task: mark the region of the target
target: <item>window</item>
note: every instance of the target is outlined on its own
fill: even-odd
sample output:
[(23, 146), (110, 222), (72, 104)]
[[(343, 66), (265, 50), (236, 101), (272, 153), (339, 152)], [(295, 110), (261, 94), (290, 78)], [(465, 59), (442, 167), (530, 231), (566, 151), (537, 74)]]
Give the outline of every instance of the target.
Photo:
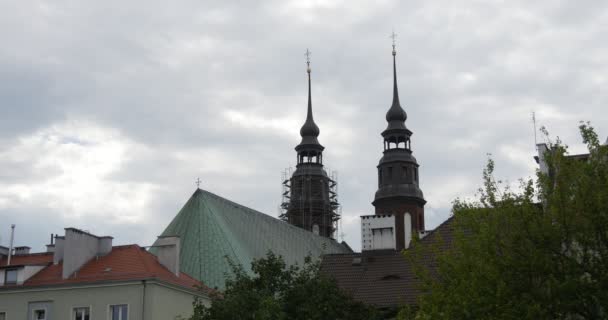
[(33, 320), (45, 320), (47, 319), (46, 314), (46, 309), (35, 309), (33, 313)]
[(6, 269), (5, 272), (5, 277), (4, 281), (5, 285), (8, 284), (16, 284), (17, 282), (18, 269)]
[(4, 312), (0, 312), (0, 320), (6, 320), (6, 313)]
[(110, 308), (110, 319), (113, 320), (128, 320), (128, 306), (126, 305), (111, 305)]
[(90, 318), (90, 308), (88, 307), (79, 307), (73, 309), (73, 320), (89, 320)]

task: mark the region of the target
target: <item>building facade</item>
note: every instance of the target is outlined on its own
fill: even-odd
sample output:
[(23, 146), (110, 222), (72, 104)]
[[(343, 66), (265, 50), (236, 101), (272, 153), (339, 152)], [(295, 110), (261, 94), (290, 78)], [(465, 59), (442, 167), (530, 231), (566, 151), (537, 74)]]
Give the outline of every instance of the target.
[(179, 271), (179, 238), (167, 237), (159, 239), (159, 253), (156, 257), (138, 245), (112, 246), (112, 237), (98, 237), (86, 232), (72, 228), (66, 228), (65, 235), (55, 237), (55, 242), (47, 246), (47, 252), (39, 253), (29, 253), (27, 249), (15, 250), (15, 254), (4, 251), (0, 253), (0, 319), (27, 319), (44, 320), (65, 319), (82, 320), (99, 319), (116, 320), (173, 319), (178, 316), (186, 317), (192, 314), (192, 303), (196, 297), (208, 304), (211, 291), (200, 282), (184, 273)]

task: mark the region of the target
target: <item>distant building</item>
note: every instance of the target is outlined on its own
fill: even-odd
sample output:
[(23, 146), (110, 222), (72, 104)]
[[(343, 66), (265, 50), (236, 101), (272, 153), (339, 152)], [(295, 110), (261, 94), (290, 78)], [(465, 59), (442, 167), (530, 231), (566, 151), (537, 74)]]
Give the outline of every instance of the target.
[(177, 316), (189, 316), (192, 312), (192, 303), (195, 296), (208, 303), (211, 291), (200, 282), (179, 270), (179, 238), (162, 238), (158, 240), (157, 257), (137, 245), (112, 246), (112, 237), (99, 237), (74, 228), (65, 228), (65, 236), (55, 236), (55, 242), (47, 246), (47, 252), (39, 253), (30, 253), (28, 247), (16, 247), (8, 265), (9, 253), (8, 248), (0, 247), (0, 319), (28, 319), (44, 320), (67, 319), (80, 320), (99, 319), (116, 320), (173, 319)]
[[(547, 163), (546, 157), (546, 153), (551, 151), (550, 147), (545, 143), (540, 143), (536, 145), (538, 155), (533, 157), (538, 165), (539, 165), (539, 169), (542, 173), (546, 174), (550, 173), (549, 167)], [(568, 155), (565, 157), (572, 159), (582, 161), (588, 161), (590, 154), (588, 153), (584, 153), (582, 154)], [(601, 146), (608, 146), (608, 137), (605, 142)]]
[(323, 153), (324, 147), (319, 143), (318, 138), (320, 131), (313, 117), (311, 97), (311, 70), (309, 65), (307, 69), (308, 77), (308, 105), (306, 121), (301, 128), (300, 133), (302, 140), (295, 148), (297, 155), (297, 163), (296, 168), (291, 177), (286, 177), (284, 194), (285, 200), (281, 205), (284, 212), (280, 218), (295, 226), (325, 237), (334, 238), (337, 223), (340, 217), (338, 212), (339, 204), (337, 200), (336, 186), (337, 181), (329, 176), (323, 166)]
[[(163, 232), (161, 236), (180, 236), (180, 265), (182, 270), (212, 288), (225, 289), (225, 275), (231, 271), (229, 260), (241, 265), (247, 272), (251, 272), (251, 263), (254, 259), (263, 258), (269, 250), (283, 257), (288, 265), (298, 264), (302, 265), (307, 254), (317, 258), (324, 254), (353, 252), (347, 245), (319, 235), (236, 203), (204, 190), (198, 188)], [(154, 247), (149, 251), (158, 255), (158, 249)]]

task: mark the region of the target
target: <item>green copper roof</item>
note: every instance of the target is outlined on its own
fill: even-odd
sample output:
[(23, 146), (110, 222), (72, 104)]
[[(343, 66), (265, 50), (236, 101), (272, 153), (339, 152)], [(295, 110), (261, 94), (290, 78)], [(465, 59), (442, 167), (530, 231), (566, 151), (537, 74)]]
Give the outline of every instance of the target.
[[(350, 248), (333, 240), (319, 236), (262, 213), (238, 204), (198, 188), (162, 234), (164, 236), (179, 236), (181, 249), (180, 256), (180, 270), (200, 280), (207, 286), (223, 289), (225, 273), (230, 271), (226, 256), (249, 271), (252, 259), (265, 256), (269, 250), (283, 257), (288, 264), (302, 264), (306, 255), (318, 256), (322, 254), (350, 252)], [(150, 252), (156, 251), (152, 247)]]

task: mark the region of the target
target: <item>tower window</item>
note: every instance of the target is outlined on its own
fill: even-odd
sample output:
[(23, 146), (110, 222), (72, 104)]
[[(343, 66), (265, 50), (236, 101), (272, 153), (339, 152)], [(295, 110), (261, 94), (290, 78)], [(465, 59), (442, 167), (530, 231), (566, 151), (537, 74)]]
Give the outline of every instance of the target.
[(378, 179), (379, 187), (382, 183), (382, 170), (380, 167), (378, 170)]
[(388, 169), (388, 177), (389, 181), (393, 181), (390, 179), (392, 179), (393, 173), (393, 168), (389, 166)]

